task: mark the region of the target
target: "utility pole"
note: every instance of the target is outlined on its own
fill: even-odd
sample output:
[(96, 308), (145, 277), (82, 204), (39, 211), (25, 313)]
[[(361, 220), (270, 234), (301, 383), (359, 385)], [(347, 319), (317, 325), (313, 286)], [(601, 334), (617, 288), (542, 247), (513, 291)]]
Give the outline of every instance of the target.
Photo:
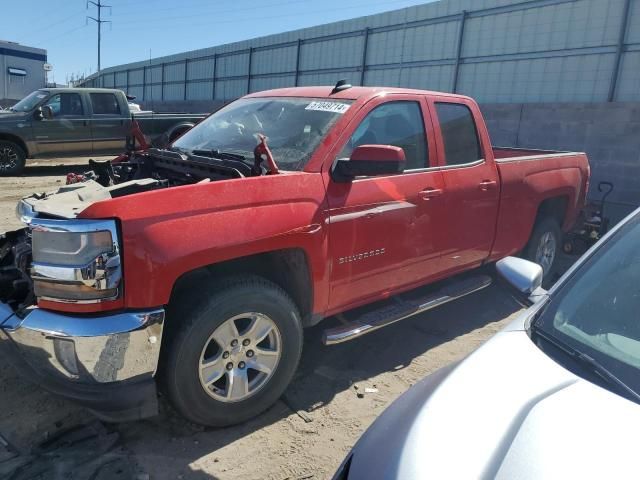
[(90, 19), (97, 23), (98, 31), (98, 74), (101, 70), (101, 27), (103, 23), (111, 23), (111, 20), (102, 20), (101, 14), (102, 8), (111, 8), (111, 6), (102, 4), (100, 0), (96, 2), (92, 0), (88, 0), (86, 7), (88, 10), (89, 4), (93, 4), (97, 9), (97, 18), (91, 16), (87, 16), (87, 21)]

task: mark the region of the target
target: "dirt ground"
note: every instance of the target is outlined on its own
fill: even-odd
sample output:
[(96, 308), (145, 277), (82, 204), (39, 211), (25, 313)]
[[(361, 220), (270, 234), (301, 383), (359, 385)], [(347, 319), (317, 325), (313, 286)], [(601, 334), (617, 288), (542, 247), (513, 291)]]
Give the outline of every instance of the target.
[[(359, 436), (392, 401), (424, 376), (465, 356), (514, 318), (521, 308), (503, 287), (495, 285), (466, 298), (341, 345), (326, 347), (319, 342), (324, 325), (306, 331), (303, 359), (295, 379), (283, 398), (264, 414), (243, 425), (222, 429), (205, 429), (184, 421), (161, 399), (161, 415), (152, 419), (128, 424), (106, 425), (98, 422), (84, 409), (50, 395), (18, 376), (10, 366), (0, 363), (0, 478), (159, 479), (324, 479), (330, 477)], [(83, 171), (82, 158), (33, 162), (22, 177), (0, 179), (0, 232), (21, 226), (13, 214), (16, 201), (25, 194), (50, 190), (64, 183), (64, 175), (70, 171)], [(365, 393), (365, 388), (377, 389), (376, 393)], [(11, 445), (3, 449), (2, 437)]]

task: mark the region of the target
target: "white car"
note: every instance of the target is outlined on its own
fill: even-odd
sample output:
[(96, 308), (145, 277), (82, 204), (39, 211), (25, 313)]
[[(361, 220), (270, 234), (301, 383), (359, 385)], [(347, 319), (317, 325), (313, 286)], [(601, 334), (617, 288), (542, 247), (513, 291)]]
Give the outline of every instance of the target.
[(497, 271), (532, 300), (534, 304), (502, 331), (465, 359), (433, 374), (414, 386), (386, 410), (360, 439), (337, 472), (335, 479), (469, 479), (484, 478), (515, 479), (623, 479), (640, 477), (640, 273), (640, 212), (638, 208), (582, 257), (548, 293), (540, 288), (541, 270), (536, 264), (510, 257), (497, 263)]

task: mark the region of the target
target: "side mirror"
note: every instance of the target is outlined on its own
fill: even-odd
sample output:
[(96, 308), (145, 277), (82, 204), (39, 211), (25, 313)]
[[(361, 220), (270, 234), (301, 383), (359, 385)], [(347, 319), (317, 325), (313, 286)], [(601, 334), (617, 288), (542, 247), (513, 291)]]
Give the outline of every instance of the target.
[(359, 176), (369, 176), (390, 175), (404, 172), (406, 161), (403, 148), (389, 145), (362, 145), (355, 148), (352, 153), (350, 159), (339, 159), (335, 164), (333, 168), (333, 176), (335, 181), (340, 182), (348, 182)]
[(42, 107), (39, 107), (35, 109), (34, 114), (34, 119), (40, 121), (41, 119), (42, 121), (44, 117)]
[(543, 270), (541, 266), (537, 264), (527, 260), (515, 257), (507, 257), (496, 262), (496, 269), (499, 275), (507, 281), (511, 285), (521, 293), (530, 296), (542, 286)]
[(46, 119), (51, 119), (55, 116), (54, 115), (52, 108), (48, 105), (45, 105), (41, 107), (42, 114), (45, 120)]

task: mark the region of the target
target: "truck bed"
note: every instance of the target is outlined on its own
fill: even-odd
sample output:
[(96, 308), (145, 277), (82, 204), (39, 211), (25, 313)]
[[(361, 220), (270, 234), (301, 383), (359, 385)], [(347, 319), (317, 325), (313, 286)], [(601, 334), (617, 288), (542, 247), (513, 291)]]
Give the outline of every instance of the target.
[(556, 215), (562, 230), (566, 231), (572, 227), (580, 210), (584, 204), (588, 186), (589, 166), (586, 154), (578, 152), (566, 152), (514, 148), (492, 147), (501, 183), (501, 194), (495, 240), (491, 255), (492, 260), (521, 251), (529, 238), (538, 213), (539, 206), (548, 198), (556, 198), (554, 205), (547, 205), (551, 212)]
[(536, 149), (530, 149), (510, 147), (496, 147), (492, 147), (495, 160), (498, 161), (506, 161), (529, 160), (559, 156), (566, 156), (576, 154), (572, 152)]

